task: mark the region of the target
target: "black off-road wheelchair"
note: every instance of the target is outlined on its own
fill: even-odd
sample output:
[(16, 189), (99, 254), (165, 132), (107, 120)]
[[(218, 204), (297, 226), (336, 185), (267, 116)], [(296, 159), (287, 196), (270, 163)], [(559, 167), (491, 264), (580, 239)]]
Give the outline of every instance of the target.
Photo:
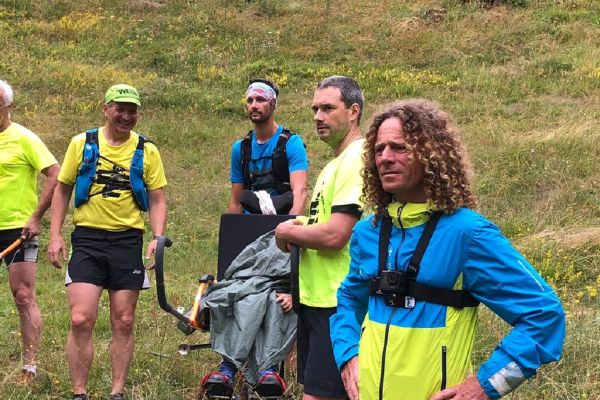
[[(260, 236), (272, 230), (280, 223), (296, 217), (292, 215), (229, 214), (222, 214), (220, 222), (218, 245), (217, 280), (221, 280), (230, 264), (245, 247)], [(164, 260), (165, 248), (172, 245), (171, 240), (163, 236), (156, 238), (158, 242), (155, 259), (156, 288), (159, 305), (163, 310), (177, 318), (179, 330), (188, 335), (198, 330), (203, 331), (208, 330), (210, 321), (210, 312), (202, 309), (201, 304), (202, 297), (207, 287), (216, 280), (212, 275), (202, 275), (198, 281), (199, 285), (194, 302), (190, 310), (186, 311), (181, 307), (173, 307), (167, 300), (164, 277)], [(216, 391), (207, 396), (201, 389), (197, 398), (222, 399), (280, 399), (282, 394), (273, 395), (268, 393), (258, 393), (251, 387), (245, 384), (238, 396), (231, 391)], [(299, 250), (297, 246), (292, 246), (290, 257), (290, 290), (292, 297), (294, 312), (299, 307), (298, 274)], [(204, 343), (192, 345), (181, 343), (178, 350), (180, 354), (185, 355), (191, 351), (210, 348), (211, 343)], [(284, 377), (284, 364), (282, 361), (279, 374)]]

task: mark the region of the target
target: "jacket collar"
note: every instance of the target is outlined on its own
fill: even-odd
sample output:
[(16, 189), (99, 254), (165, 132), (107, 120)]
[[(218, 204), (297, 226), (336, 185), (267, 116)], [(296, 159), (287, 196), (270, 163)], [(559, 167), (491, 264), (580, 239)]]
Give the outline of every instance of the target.
[(398, 228), (402, 227), (407, 228), (418, 226), (427, 222), (433, 210), (432, 204), (428, 203), (410, 203), (392, 202), (387, 206), (387, 211), (392, 220), (394, 225)]

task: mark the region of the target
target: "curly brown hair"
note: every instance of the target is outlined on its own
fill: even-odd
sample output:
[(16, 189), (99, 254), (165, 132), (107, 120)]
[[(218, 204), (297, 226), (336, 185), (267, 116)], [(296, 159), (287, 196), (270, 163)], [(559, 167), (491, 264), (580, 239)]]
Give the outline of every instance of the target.
[(401, 123), (409, 156), (423, 165), (425, 192), (429, 201), (438, 209), (450, 214), (460, 207), (475, 208), (476, 201), (471, 189), (472, 168), (467, 153), (457, 129), (449, 115), (433, 102), (422, 99), (409, 99), (388, 105), (374, 116), (366, 137), (363, 156), (364, 166), (362, 171), (363, 183), (363, 192), (362, 199), (366, 208), (374, 212), (377, 218), (384, 215), (387, 206), (393, 199), (393, 194), (386, 192), (382, 187), (375, 161), (375, 145), (379, 128), (384, 121), (391, 118), (397, 118)]

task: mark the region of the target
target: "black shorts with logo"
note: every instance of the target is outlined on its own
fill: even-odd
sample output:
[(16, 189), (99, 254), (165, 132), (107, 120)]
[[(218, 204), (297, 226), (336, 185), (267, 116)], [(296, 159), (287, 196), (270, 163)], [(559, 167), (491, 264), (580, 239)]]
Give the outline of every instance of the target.
[(139, 290), (149, 288), (149, 283), (143, 263), (142, 253), (143, 247), (143, 232), (135, 228), (120, 232), (113, 232), (105, 230), (85, 227), (76, 227), (72, 235), (72, 253), (65, 279), (65, 285), (75, 282), (90, 283), (111, 290)]
[[(25, 241), (16, 249), (6, 255), (3, 260), (7, 266), (8, 266), (14, 263), (23, 262), (30, 262), (37, 263), (39, 245), (38, 238), (34, 237)], [(22, 228), (17, 228), (15, 229), (0, 230), (0, 252), (7, 248), (21, 236)]]
[(298, 315), (297, 344), (297, 370), (298, 382), (304, 385), (304, 393), (315, 396), (342, 399), (348, 399), (339, 370), (335, 362), (330, 335), (329, 317), (336, 312), (336, 308), (320, 308), (301, 305)]

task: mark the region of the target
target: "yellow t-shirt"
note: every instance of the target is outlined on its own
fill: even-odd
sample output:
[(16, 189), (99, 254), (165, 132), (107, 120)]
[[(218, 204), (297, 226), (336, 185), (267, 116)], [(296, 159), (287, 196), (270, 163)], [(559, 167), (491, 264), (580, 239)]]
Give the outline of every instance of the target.
[[(318, 176), (310, 205), (308, 224), (317, 224), (329, 222), (332, 212), (348, 212), (352, 214), (358, 211), (362, 205), (360, 198), (362, 191), (362, 179), (360, 175), (363, 164), (361, 156), (364, 138), (353, 142), (339, 155), (328, 163)], [(335, 307), (337, 303), (337, 289), (349, 270), (350, 258), (347, 243), (342, 250), (326, 250), (304, 249), (299, 267), (300, 293), (300, 302), (305, 305), (316, 307)]]
[(21, 228), (25, 225), (37, 207), (38, 203), (37, 186), (37, 176), (40, 171), (57, 163), (57, 161), (37, 135), (19, 124), (12, 122), (4, 131), (0, 132), (0, 230)]
[[(110, 231), (122, 231), (132, 228), (144, 230), (144, 223), (142, 213), (136, 204), (129, 183), (129, 171), (134, 152), (137, 146), (139, 135), (132, 131), (128, 140), (120, 146), (112, 146), (108, 144), (104, 136), (104, 128), (100, 128), (98, 133), (99, 149), (100, 155), (95, 177), (90, 189), (90, 196), (88, 201), (76, 208), (73, 215), (73, 225), (102, 229)], [(146, 142), (144, 152), (144, 172), (143, 177), (147, 190), (154, 190), (164, 187), (167, 183), (161, 158), (157, 148), (154, 144)], [(74, 186), (79, 168), (82, 160), (86, 134), (82, 133), (74, 137), (69, 144), (58, 179), (61, 183)]]

